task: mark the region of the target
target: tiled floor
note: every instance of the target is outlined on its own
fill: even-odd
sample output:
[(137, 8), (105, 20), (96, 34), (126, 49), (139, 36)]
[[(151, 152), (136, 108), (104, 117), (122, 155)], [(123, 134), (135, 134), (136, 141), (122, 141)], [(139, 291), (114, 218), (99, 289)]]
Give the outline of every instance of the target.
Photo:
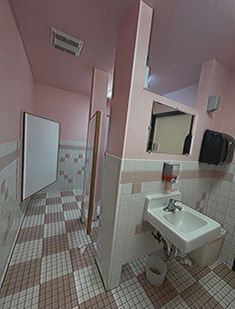
[[(147, 280), (145, 276), (145, 264), (147, 256), (124, 266), (120, 286), (108, 292), (105, 291), (94, 259), (95, 251), (92, 241), (86, 234), (83, 226), (80, 222), (79, 198), (72, 191), (36, 195), (31, 201), (19, 234), (18, 238), (0, 294), (0, 308), (21, 309), (28, 308), (49, 309), (118, 308), (160, 308), (171, 309), (180, 308), (184, 309), (191, 308), (214, 308), (221, 309), (226, 308), (235, 309), (235, 273), (219, 262), (209, 268), (201, 268), (194, 264), (190, 266), (185, 263), (185, 259), (179, 258), (175, 261), (168, 261), (168, 273), (164, 284), (160, 287), (153, 287)], [(162, 251), (157, 254), (162, 256)], [(93, 233), (96, 238), (97, 233)]]

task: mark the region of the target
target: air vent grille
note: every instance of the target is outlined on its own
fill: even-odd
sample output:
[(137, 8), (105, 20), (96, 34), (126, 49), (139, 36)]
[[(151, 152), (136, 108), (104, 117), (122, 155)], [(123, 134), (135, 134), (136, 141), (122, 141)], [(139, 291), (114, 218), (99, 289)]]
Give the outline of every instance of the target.
[(63, 32), (57, 29), (51, 27), (51, 44), (56, 48), (63, 51), (75, 56), (79, 56), (83, 47), (84, 43), (83, 41), (70, 35)]

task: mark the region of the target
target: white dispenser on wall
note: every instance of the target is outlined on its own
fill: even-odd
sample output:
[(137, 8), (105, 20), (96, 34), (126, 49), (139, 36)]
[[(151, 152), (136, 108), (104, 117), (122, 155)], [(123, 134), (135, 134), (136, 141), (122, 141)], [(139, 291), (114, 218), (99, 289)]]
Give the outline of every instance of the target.
[(180, 168), (180, 164), (168, 163), (164, 163), (163, 165), (163, 169), (162, 178), (163, 182), (169, 183), (173, 184), (177, 182), (179, 176)]

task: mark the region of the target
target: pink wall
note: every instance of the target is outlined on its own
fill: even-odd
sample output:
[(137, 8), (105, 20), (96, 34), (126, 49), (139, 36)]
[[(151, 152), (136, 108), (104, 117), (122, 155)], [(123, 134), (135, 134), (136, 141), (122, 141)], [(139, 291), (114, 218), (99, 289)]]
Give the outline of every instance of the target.
[(235, 118), (234, 120), (235, 114), (235, 76), (234, 74), (232, 75), (231, 73), (231, 77), (227, 88), (225, 100), (226, 106), (225, 114), (222, 128), (223, 132), (227, 133), (231, 135), (235, 138)]
[(109, 78), (109, 74), (108, 73), (101, 70), (95, 68), (93, 71), (92, 85), (91, 98), (90, 113), (90, 117), (92, 117), (97, 110), (101, 111), (105, 114), (107, 110), (107, 90)]
[(111, 104), (111, 114), (109, 138), (108, 151), (109, 153), (114, 154), (121, 157), (123, 152), (123, 148), (125, 131), (126, 120), (128, 108), (130, 87), (131, 87), (132, 70), (133, 66), (133, 60), (135, 48), (135, 41), (137, 21), (138, 11), (138, 6), (136, 6), (126, 17), (123, 22), (120, 26), (118, 33), (117, 40), (117, 45), (115, 65), (114, 79), (113, 96)]
[(87, 133), (88, 120), (89, 106), (89, 97), (67, 91), (61, 89), (48, 86), (40, 84), (35, 84), (35, 94), (36, 100), (35, 109), (35, 113), (43, 117), (46, 117), (52, 119), (61, 123), (61, 134), (60, 138), (66, 140), (86, 141)]
[[(225, 115), (226, 99), (225, 101), (226, 90), (229, 82), (230, 76), (230, 71), (223, 65), (214, 59), (204, 63), (202, 67), (196, 103), (196, 108), (199, 115), (195, 135), (193, 146), (192, 148), (193, 158), (198, 159), (202, 140), (205, 129), (210, 129), (218, 131), (221, 131)], [(221, 105), (219, 110), (211, 113), (207, 113), (207, 104), (209, 96), (215, 96), (217, 95), (221, 97)]]
[[(143, 89), (144, 70), (148, 53), (149, 37), (151, 28), (152, 12), (151, 8), (142, 2), (139, 18), (136, 42), (135, 60), (133, 70), (133, 84), (131, 88), (129, 114), (126, 131), (125, 149), (124, 156), (128, 158), (148, 159), (171, 160), (198, 160), (202, 137), (205, 129), (210, 129), (221, 130), (221, 125), (224, 119), (225, 105), (225, 97), (226, 89), (230, 76), (230, 72), (222, 65), (214, 59), (203, 64), (199, 84), (198, 93), (196, 101), (196, 108), (190, 108), (172, 100), (168, 100), (162, 96), (158, 96), (151, 92)], [(146, 151), (146, 145), (148, 137), (148, 127), (150, 123), (151, 111), (153, 101), (160, 102), (173, 107), (177, 107), (186, 112), (198, 115), (194, 125), (193, 142), (190, 156), (159, 154), (154, 153), (148, 154)], [(210, 114), (206, 113), (207, 100), (210, 95), (220, 95), (222, 102), (220, 111)]]
[[(145, 67), (147, 58), (153, 11), (147, 4), (141, 0), (137, 26), (136, 37), (130, 37), (135, 47), (131, 58), (130, 55), (126, 56), (122, 54), (123, 45), (117, 46), (117, 59), (119, 54), (123, 55), (122, 61), (127, 66), (133, 64), (132, 69), (132, 76), (128, 78), (130, 82), (129, 91), (123, 93), (121, 89), (117, 87), (118, 81), (114, 78), (114, 88), (118, 89), (115, 94), (116, 98), (122, 95), (122, 101), (113, 100), (112, 112), (112, 117), (117, 123), (120, 118), (121, 113), (125, 113), (125, 122), (125, 136), (123, 141), (123, 128), (113, 127), (113, 131), (110, 131), (110, 143), (109, 152), (114, 155), (120, 157), (136, 159), (173, 160), (198, 160), (202, 138), (205, 129), (222, 130), (225, 119), (226, 103), (225, 98), (230, 77), (230, 71), (224, 66), (217, 61), (213, 59), (204, 64), (203, 63), (199, 84), (195, 108), (190, 107), (162, 96), (153, 93), (143, 88), (144, 82)], [(152, 107), (153, 101), (162, 103), (173, 107), (177, 107), (186, 112), (196, 115), (193, 131), (193, 142), (190, 156), (161, 154), (153, 153), (150, 154), (146, 152), (146, 148), (148, 137), (148, 127), (150, 123)], [(206, 112), (207, 100), (210, 95), (220, 95), (222, 103), (219, 111), (209, 114)], [(120, 42), (126, 36), (126, 29), (120, 26), (119, 37)], [(116, 61), (116, 71), (121, 71), (121, 65)], [(136, 21), (128, 17), (127, 20), (131, 20), (134, 28)], [(120, 74), (119, 79), (126, 79), (125, 74)], [(122, 102), (128, 102), (128, 113), (126, 105)], [(123, 126), (123, 121), (119, 121), (119, 125)], [(123, 151), (119, 151), (124, 143)], [(138, 15), (135, 15), (136, 20)], [(123, 110), (121, 112), (118, 108)]]
[(3, 143), (11, 141), (18, 140), (20, 137), (21, 111), (33, 111), (33, 103), (34, 99), (33, 95), (34, 87), (34, 82), (30, 66), (28, 61), (26, 55), (19, 32), (8, 0), (0, 0), (0, 58), (0, 106), (0, 143)]

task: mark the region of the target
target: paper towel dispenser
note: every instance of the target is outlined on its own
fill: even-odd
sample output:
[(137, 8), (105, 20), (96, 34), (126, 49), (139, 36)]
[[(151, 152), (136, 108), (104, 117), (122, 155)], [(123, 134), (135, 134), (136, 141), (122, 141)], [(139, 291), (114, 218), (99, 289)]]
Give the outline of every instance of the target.
[(232, 162), (234, 153), (234, 149), (235, 143), (234, 138), (224, 133), (216, 132), (217, 131), (206, 130), (203, 138), (200, 155), (199, 159), (199, 163), (200, 162), (217, 165), (223, 163), (227, 163)]

